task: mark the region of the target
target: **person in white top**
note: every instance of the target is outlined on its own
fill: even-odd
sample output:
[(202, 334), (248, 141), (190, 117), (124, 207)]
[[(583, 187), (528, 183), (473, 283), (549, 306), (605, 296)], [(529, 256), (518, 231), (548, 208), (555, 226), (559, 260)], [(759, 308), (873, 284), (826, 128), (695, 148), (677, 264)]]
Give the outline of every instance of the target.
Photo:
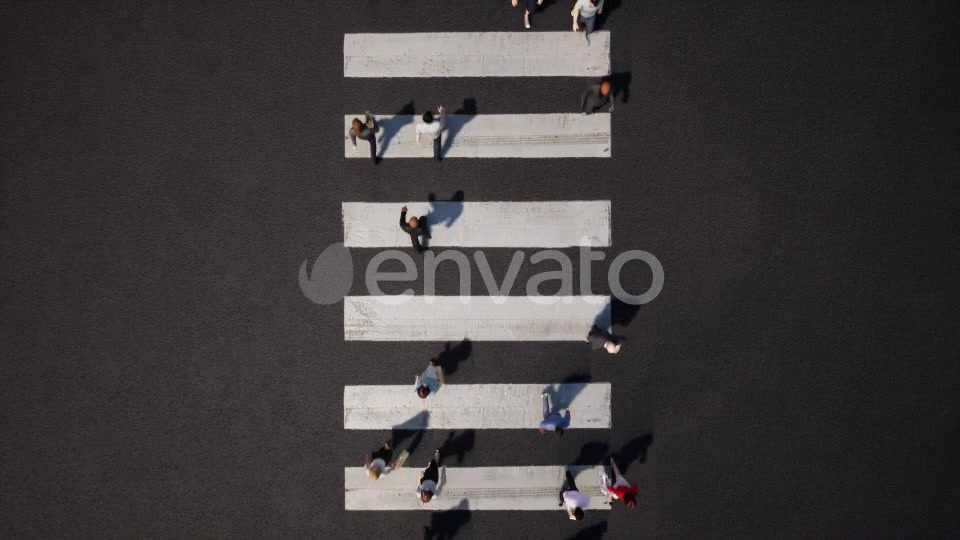
[(580, 25), (584, 25), (586, 30), (586, 34), (593, 33), (596, 21), (596, 15), (602, 13), (604, 0), (577, 0), (575, 5), (571, 13), (573, 20), (573, 31), (580, 31)]
[(589, 503), (587, 496), (580, 492), (577, 488), (574, 481), (573, 475), (567, 469), (565, 482), (560, 492), (560, 506), (565, 508), (570, 520), (582, 520), (584, 516), (583, 509), (587, 507)]
[(445, 116), (445, 110), (443, 106), (437, 106), (439, 118), (435, 118), (431, 111), (425, 112), (422, 117), (422, 122), (417, 124), (416, 129), (416, 142), (419, 143), (421, 139), (421, 135), (427, 136), (433, 139), (434, 158), (438, 161), (442, 161), (441, 150), (441, 133), (444, 128)]

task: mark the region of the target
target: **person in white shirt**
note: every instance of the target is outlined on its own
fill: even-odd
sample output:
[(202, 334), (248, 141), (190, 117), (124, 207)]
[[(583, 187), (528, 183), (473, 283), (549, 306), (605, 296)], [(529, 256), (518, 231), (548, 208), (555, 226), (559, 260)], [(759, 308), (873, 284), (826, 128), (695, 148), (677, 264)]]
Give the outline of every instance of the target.
[(604, 0), (577, 0), (575, 5), (571, 13), (573, 20), (573, 31), (580, 31), (580, 25), (585, 26), (586, 34), (593, 33), (596, 21), (596, 15), (602, 13)]
[(427, 467), (421, 474), (418, 480), (417, 492), (420, 498), (423, 503), (429, 503), (434, 496), (438, 494), (440, 481), (440, 468), (439, 464), (440, 458), (440, 453), (438, 448), (434, 453), (434, 457), (429, 463)]
[(442, 161), (441, 150), (441, 133), (444, 128), (445, 114), (445, 110), (443, 106), (438, 106), (438, 110), (439, 118), (435, 118), (431, 111), (425, 112), (422, 117), (422, 122), (417, 124), (416, 129), (416, 142), (419, 143), (421, 139), (421, 134), (433, 139), (434, 158), (438, 161)]
[(576, 487), (573, 476), (568, 469), (566, 472), (566, 479), (560, 493), (560, 506), (565, 508), (570, 520), (582, 520), (584, 516), (583, 509), (587, 507), (589, 503), (587, 496), (580, 492)]

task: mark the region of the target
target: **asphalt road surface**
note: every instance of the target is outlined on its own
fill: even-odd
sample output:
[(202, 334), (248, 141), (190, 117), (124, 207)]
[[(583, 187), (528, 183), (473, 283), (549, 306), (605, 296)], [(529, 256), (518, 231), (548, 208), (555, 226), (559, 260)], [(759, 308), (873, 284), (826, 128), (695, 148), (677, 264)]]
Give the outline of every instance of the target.
[[(576, 112), (584, 78), (345, 79), (342, 36), (348, 32), (523, 31), (520, 11), (506, 2), (354, 2), (4, 2), (0, 11), (0, 538), (247, 537), (527, 539), (953, 537), (960, 535), (957, 278), (958, 228), (960, 4), (944, 2), (610, 2), (602, 27), (612, 32), (611, 61), (621, 91), (612, 120), (611, 159), (385, 159), (379, 166), (343, 158), (343, 114), (469, 105), (479, 114)], [(448, 377), (448, 383), (544, 383), (571, 380), (613, 383), (612, 430), (572, 430), (561, 440), (519, 430), (455, 431), (448, 465), (465, 466), (596, 464), (611, 453), (627, 458), (626, 475), (641, 488), (636, 510), (590, 511), (580, 524), (557, 512), (345, 512), (343, 467), (359, 465), (386, 433), (343, 430), (343, 385), (409, 384), (442, 342), (345, 342), (342, 304), (320, 306), (304, 298), (297, 281), (299, 266), (342, 238), (341, 201), (390, 202), (448, 198), (459, 190), (467, 201), (612, 200), (612, 253), (642, 248), (664, 265), (665, 288), (653, 302), (619, 316), (617, 331), (628, 339), (619, 356), (591, 352), (584, 343), (475, 343)], [(532, 30), (566, 30), (570, 25), (568, 2), (545, 2)], [(410, 460), (419, 467), (451, 434), (428, 430)], [(374, 249), (353, 252), (356, 295)], [(487, 253), (495, 276), (504, 275), (512, 249)], [(637, 293), (650, 285), (649, 271), (637, 266), (630, 287)], [(440, 275), (437, 294), (456, 294), (456, 274)], [(511, 294), (518, 295), (533, 269), (524, 267)]]

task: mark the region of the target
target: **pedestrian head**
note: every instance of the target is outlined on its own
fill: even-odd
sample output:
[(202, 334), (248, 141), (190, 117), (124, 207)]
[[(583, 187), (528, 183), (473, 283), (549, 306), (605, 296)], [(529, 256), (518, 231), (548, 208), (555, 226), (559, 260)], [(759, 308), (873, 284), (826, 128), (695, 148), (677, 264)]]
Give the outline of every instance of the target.
[(426, 399), (430, 392), (430, 389), (425, 385), (420, 385), (417, 389), (417, 393), (420, 398), (422, 399)]
[(631, 509), (635, 508), (636, 504), (636, 497), (631, 494), (625, 494), (623, 498), (624, 503), (627, 508)]
[(600, 90), (602, 95), (607, 95), (609, 94), (611, 90), (611, 86), (609, 81), (602, 81), (600, 85)]
[(408, 221), (408, 225), (412, 228), (417, 228), (419, 222), (417, 217), (411, 217)]
[(607, 341), (604, 346), (608, 353), (613, 354), (617, 354), (621, 348), (621, 344), (617, 343), (613, 341)]
[(423, 114), (422, 118), (423, 122), (428, 124), (433, 122), (434, 117), (432, 112), (428, 111)]
[(421, 500), (423, 503), (427, 503), (431, 501), (433, 494), (431, 491), (427, 490), (423, 490), (420, 495)]
[(573, 515), (573, 519), (577, 520), (581, 520), (584, 518), (584, 514), (583, 509), (578, 507), (574, 510)]
[(362, 123), (358, 118), (354, 118), (352, 121), (352, 128), (355, 133), (359, 134), (362, 128)]
[(381, 473), (381, 471), (376, 467), (372, 467), (367, 470), (368, 477), (372, 480), (376, 480), (380, 477)]

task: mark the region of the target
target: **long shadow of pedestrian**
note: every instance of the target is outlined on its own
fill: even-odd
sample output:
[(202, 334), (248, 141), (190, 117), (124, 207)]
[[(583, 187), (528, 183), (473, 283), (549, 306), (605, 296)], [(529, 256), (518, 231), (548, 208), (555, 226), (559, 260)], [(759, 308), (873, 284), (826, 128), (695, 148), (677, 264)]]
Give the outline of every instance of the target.
[(462, 107), (453, 112), (453, 116), (446, 117), (446, 131), (441, 150), (441, 155), (445, 158), (455, 139), (459, 131), (467, 124), (475, 118), (477, 111), (476, 100), (473, 98), (464, 99)]
[(447, 457), (456, 456), (458, 464), (462, 463), (466, 454), (473, 449), (475, 442), (476, 435), (475, 430), (466, 430), (459, 435), (455, 436), (453, 432), (449, 433), (447, 438), (439, 448), (441, 456), (441, 459), (445, 461)]
[(542, 391), (549, 395), (553, 406), (554, 411), (564, 408), (568, 408), (579, 394), (584, 390), (591, 379), (590, 374), (574, 374), (565, 378), (559, 385), (549, 385)]
[(431, 207), (427, 214), (428, 222), (430, 227), (434, 227), (442, 224), (448, 228), (459, 218), (463, 211), (463, 203), (465, 196), (463, 190), (457, 190), (449, 201), (437, 201), (435, 195), (432, 193), (428, 195), (428, 200), (431, 204)]
[(619, 299), (614, 297), (608, 302), (595, 318), (593, 324), (593, 328), (610, 339), (617, 342), (625, 340), (624, 338), (607, 331), (608, 327), (612, 330), (613, 326), (628, 327), (639, 311), (640, 306), (626, 303)]
[(630, 84), (632, 80), (632, 76), (631, 72), (622, 72), (618, 73), (613, 73), (605, 78), (610, 81), (612, 94), (611, 100), (615, 100), (618, 96), (623, 104), (629, 102), (629, 96)]
[(608, 528), (608, 524), (604, 521), (581, 530), (572, 536), (569, 537), (568, 540), (597, 540), (603, 537)]
[(415, 122), (415, 115), (414, 101), (410, 101), (399, 110), (394, 117), (377, 121), (383, 134), (378, 147), (378, 159), (383, 157), (392, 140), (397, 134), (401, 128)]
[(393, 427), (391, 439), (393, 448), (397, 451), (404, 450), (398, 446), (409, 437), (413, 436), (410, 445), (405, 449), (412, 455), (421, 442), (425, 432), (429, 424), (429, 411), (422, 411), (413, 417)]
[(424, 540), (448, 540), (453, 539), (459, 530), (470, 520), (469, 503), (467, 499), (461, 499), (455, 507), (445, 511), (431, 513), (430, 526), (424, 526)]
[(597, 15), (595, 30), (604, 29), (607, 19), (613, 11), (620, 7), (621, 0), (604, 0), (603, 12)]
[(446, 342), (444, 350), (436, 357), (436, 363), (441, 366), (444, 374), (452, 374), (457, 371), (459, 363), (469, 358), (472, 351), (472, 342), (465, 338), (462, 342), (451, 348), (450, 342)]
[(648, 433), (628, 441), (614, 456), (622, 473), (626, 474), (630, 464), (635, 462), (644, 463), (646, 459), (648, 448), (652, 444), (654, 439), (652, 434)]
[(594, 441), (586, 443), (582, 446), (579, 454), (572, 463), (575, 465), (598, 465), (607, 463), (610, 448), (608, 444), (603, 442)]

